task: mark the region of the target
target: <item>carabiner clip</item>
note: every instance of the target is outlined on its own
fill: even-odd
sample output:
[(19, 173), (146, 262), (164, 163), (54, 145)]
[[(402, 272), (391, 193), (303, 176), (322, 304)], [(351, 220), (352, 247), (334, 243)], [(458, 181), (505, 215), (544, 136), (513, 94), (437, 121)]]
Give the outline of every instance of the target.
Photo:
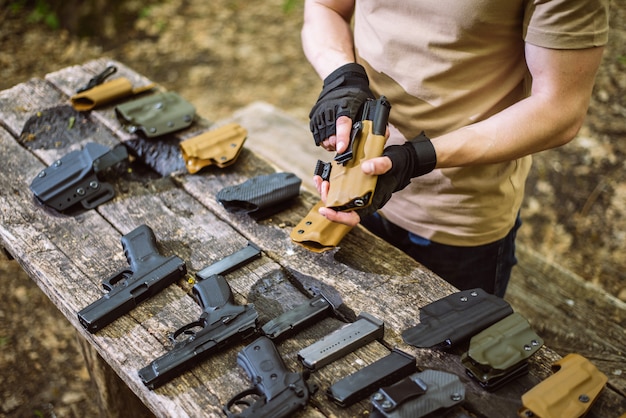
[(103, 83), (106, 78), (113, 74), (117, 71), (117, 67), (110, 65), (106, 69), (89, 80), (89, 82), (83, 87), (77, 90), (76, 93), (80, 93)]

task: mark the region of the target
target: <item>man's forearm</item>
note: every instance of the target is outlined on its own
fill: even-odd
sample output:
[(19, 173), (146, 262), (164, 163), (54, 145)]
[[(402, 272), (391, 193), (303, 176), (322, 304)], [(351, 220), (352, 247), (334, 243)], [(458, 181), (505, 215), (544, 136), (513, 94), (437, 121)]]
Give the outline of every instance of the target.
[(563, 145), (575, 137), (583, 122), (587, 111), (597, 69), (601, 61), (602, 47), (583, 50), (560, 51), (528, 46), (527, 51), (527, 60), (533, 79), (532, 93), (529, 97), (480, 122), (462, 128), (433, 139), (437, 157), (437, 168), (454, 167), (495, 163), (513, 160), (528, 155)]
[(355, 61), (353, 38), (350, 23), (354, 7), (353, 2), (338, 1), (306, 0), (305, 5), (304, 22), (301, 34), (304, 53), (311, 64), (322, 79), (329, 75), (334, 70), (347, 63)]

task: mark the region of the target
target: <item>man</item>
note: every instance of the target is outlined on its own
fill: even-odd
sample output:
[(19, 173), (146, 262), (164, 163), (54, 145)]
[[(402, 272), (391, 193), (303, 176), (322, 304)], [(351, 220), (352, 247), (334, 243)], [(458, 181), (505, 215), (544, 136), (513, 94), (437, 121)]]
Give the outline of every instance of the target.
[[(343, 152), (347, 146), (352, 123), (364, 101), (384, 94), (392, 105), (389, 121), (389, 136), (384, 156), (362, 163), (364, 173), (380, 176), (373, 206), (381, 211), (337, 212), (325, 207), (319, 212), (330, 220), (355, 226), (359, 222), (398, 247), (460, 289), (479, 287), (503, 297), (515, 261), (514, 244), (525, 183), (533, 153), (564, 145), (576, 136), (586, 114), (596, 74), (608, 36), (608, 0), (480, 0), (463, 2), (451, 0), (306, 0), (302, 37), (304, 53), (324, 82), (323, 90), (311, 113), (311, 128), (317, 144), (330, 151)], [(330, 184), (315, 180), (324, 201)]]

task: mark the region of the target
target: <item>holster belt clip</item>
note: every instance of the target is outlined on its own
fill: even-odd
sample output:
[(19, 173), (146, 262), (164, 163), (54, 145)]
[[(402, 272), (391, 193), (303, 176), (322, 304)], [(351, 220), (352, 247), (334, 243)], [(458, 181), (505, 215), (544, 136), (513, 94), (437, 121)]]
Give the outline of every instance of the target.
[(472, 336), (498, 321), (513, 313), (511, 306), (503, 299), (488, 293), (479, 288), (454, 293), (420, 308), (420, 324), (403, 331), (402, 336), (406, 343), (417, 347), (424, 348), (434, 347), (446, 349)]
[(97, 143), (87, 143), (83, 149), (70, 152), (40, 172), (29, 187), (39, 201), (61, 212), (79, 202), (86, 209), (90, 209), (111, 199), (114, 195), (114, 190), (111, 185), (98, 179), (97, 174), (129, 157), (124, 145), (118, 145), (112, 149)]
[(264, 218), (278, 212), (288, 205), (290, 200), (298, 196), (300, 192), (301, 180), (294, 173), (279, 172), (273, 174), (257, 176), (250, 179), (241, 184), (232, 186), (225, 187), (216, 194), (216, 198), (220, 204), (222, 204), (227, 211), (237, 213), (246, 213), (257, 220)]
[(247, 130), (240, 125), (235, 123), (231, 123), (214, 130), (206, 132), (183, 141), (180, 144), (181, 153), (187, 169), (189, 173), (194, 174), (206, 166), (215, 165), (221, 168), (227, 167), (235, 162), (240, 153), (247, 138)]
[(319, 209), (325, 205), (320, 200), (309, 212), (292, 230), (290, 234), (291, 240), (311, 251), (319, 253), (327, 251), (336, 247), (347, 233), (353, 228), (350, 226), (330, 221), (319, 213)]
[(374, 408), (385, 417), (390, 418), (411, 417), (418, 418), (442, 408), (448, 408), (460, 403), (465, 399), (465, 387), (456, 374), (433, 370), (426, 370), (419, 373), (414, 374), (390, 386), (381, 388), (372, 396), (371, 401)]
[(195, 118), (195, 109), (193, 105), (185, 100), (175, 92), (161, 92), (118, 105), (115, 109), (116, 115), (129, 133), (140, 133), (149, 138), (155, 137), (180, 130), (189, 127)]
[(527, 320), (517, 313), (513, 313), (482, 331), (471, 338), (469, 350), (461, 356), (461, 360), (465, 367), (468, 375), (473, 378), (484, 388), (491, 391), (496, 390), (504, 384), (528, 372), (527, 360), (542, 347), (543, 341), (531, 328)]
[(586, 414), (604, 387), (609, 378), (601, 372), (588, 360), (579, 354), (571, 353), (553, 364), (552, 369), (554, 374), (543, 381), (521, 396), (523, 407), (518, 411), (518, 415), (523, 418), (535, 416), (543, 418), (574, 417), (581, 417)]

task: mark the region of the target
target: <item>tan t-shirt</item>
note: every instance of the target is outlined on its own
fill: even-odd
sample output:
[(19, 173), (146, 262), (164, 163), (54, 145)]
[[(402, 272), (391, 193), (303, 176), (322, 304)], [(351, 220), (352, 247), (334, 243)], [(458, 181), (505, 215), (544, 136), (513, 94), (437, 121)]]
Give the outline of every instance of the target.
[[(434, 137), (484, 119), (528, 96), (530, 79), (524, 58), (524, 42), (548, 48), (584, 48), (606, 44), (608, 36), (608, 0), (357, 0), (354, 19), (354, 34), (357, 59), (367, 70), (373, 92), (387, 96), (392, 106), (390, 116), (391, 134), (388, 144), (398, 144), (414, 137), (424, 130), (429, 137)], [(415, 179), (403, 190), (395, 194), (382, 210), (383, 215), (396, 224), (421, 236), (443, 244), (469, 246), (485, 244), (503, 238), (512, 227), (522, 202), (525, 181), (532, 162), (530, 156), (510, 162), (461, 168), (439, 169)]]

